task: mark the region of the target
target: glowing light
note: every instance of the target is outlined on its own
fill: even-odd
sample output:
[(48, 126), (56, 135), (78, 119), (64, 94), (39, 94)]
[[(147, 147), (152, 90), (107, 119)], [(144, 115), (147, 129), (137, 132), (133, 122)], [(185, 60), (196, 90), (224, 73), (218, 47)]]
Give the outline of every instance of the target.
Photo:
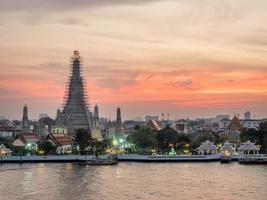
[(225, 152), (224, 150), (224, 155), (226, 156), (230, 156), (230, 152), (226, 150)]
[(189, 153), (189, 150), (184, 150), (184, 153), (187, 154)]
[(118, 143), (117, 140), (113, 140), (113, 142), (112, 142), (115, 147)]
[(43, 156), (44, 152), (43, 150), (39, 150), (38, 152), (41, 156), (42, 154)]

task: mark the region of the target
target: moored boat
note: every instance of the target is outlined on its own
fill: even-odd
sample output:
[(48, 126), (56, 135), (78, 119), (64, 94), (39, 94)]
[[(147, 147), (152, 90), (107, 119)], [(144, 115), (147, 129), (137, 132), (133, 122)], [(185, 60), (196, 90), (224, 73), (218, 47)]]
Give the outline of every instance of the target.
[(83, 166), (88, 165), (114, 165), (118, 164), (118, 160), (117, 157), (110, 157), (106, 158), (95, 158), (88, 160), (81, 160), (79, 161), (79, 165)]
[(222, 156), (221, 158), (221, 162), (222, 164), (226, 164), (230, 163), (231, 159), (230, 156)]
[(243, 158), (239, 159), (239, 163), (242, 164), (265, 164), (266, 166), (267, 162), (267, 157), (245, 157), (247, 158)]

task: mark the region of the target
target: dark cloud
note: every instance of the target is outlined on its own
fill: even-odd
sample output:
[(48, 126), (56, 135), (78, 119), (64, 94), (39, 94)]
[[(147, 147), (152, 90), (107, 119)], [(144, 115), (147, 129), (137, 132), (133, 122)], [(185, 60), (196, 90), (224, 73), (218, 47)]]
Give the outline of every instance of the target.
[(43, 10), (55, 11), (56, 10), (64, 10), (88, 8), (100, 7), (104, 6), (131, 5), (141, 5), (149, 3), (157, 2), (163, 0), (25, 0), (21, 1), (15, 0), (0, 0), (0, 10), (5, 11), (31, 11), (31, 12)]

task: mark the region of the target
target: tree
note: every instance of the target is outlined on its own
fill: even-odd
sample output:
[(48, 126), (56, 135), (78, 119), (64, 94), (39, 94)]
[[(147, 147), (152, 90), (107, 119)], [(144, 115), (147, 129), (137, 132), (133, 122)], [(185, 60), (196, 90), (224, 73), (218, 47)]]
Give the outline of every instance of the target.
[(261, 147), (261, 153), (267, 153), (267, 122), (265, 122), (261, 124), (259, 130), (259, 136), (258, 143)]
[(192, 143), (192, 146), (194, 149), (200, 146), (202, 142), (209, 140), (210, 141), (214, 142), (214, 135), (210, 132), (206, 132), (204, 133), (200, 133)]
[(83, 155), (87, 152), (85, 151), (90, 147), (92, 143), (92, 139), (90, 133), (87, 132), (89, 131), (82, 129), (77, 129), (73, 137), (73, 145), (74, 151), (78, 152), (82, 155)]
[(159, 131), (158, 132), (156, 138), (158, 143), (158, 147), (163, 151), (165, 151), (169, 152), (173, 147), (175, 148), (179, 142), (179, 134), (172, 128), (168, 126), (167, 127)]
[(7, 148), (11, 148), (12, 146), (10, 139), (4, 138), (5, 137), (0, 137), (0, 144), (4, 144)]
[(103, 145), (102, 144), (103, 148), (110, 148), (112, 146), (112, 142), (113, 140), (109, 138), (106, 138), (102, 141)]
[(38, 146), (39, 150), (40, 150), (44, 151), (44, 155), (50, 154), (51, 153), (55, 153), (56, 149), (56, 148), (52, 143), (48, 141), (44, 141), (44, 142), (38, 144)]
[(154, 148), (157, 146), (156, 135), (153, 131), (153, 130), (147, 127), (137, 127), (134, 133), (127, 137), (127, 141), (134, 144), (135, 146), (144, 150), (148, 148)]
[(182, 133), (180, 134), (178, 134), (178, 140), (176, 146), (177, 148), (182, 149), (183, 149), (183, 148), (185, 144), (189, 144), (191, 143), (191, 139), (189, 135)]
[(256, 143), (257, 143), (258, 139), (259, 141), (259, 136), (260, 132), (257, 129), (251, 128), (247, 129), (243, 129), (240, 134), (240, 138), (241, 142), (245, 142), (249, 140), (250, 141)]

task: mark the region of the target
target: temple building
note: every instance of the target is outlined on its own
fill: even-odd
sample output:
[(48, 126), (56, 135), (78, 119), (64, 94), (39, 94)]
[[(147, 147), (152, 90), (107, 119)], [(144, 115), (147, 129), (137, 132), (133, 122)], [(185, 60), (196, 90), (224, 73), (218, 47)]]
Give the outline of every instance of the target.
[(227, 139), (228, 141), (234, 143), (238, 144), (240, 140), (240, 135), (242, 127), (242, 125), (238, 117), (237, 118), (236, 114), (230, 122), (229, 127), (228, 125)]
[(51, 143), (56, 149), (57, 154), (67, 154), (71, 153), (72, 145), (71, 147), (71, 142), (70, 138), (65, 135), (66, 134), (60, 133), (50, 133), (45, 139), (44, 141), (47, 141)]
[(242, 144), (238, 149), (238, 150), (240, 154), (258, 154), (259, 152), (259, 148), (255, 145), (256, 144), (249, 141), (247, 141), (243, 143)]
[(22, 125), (21, 132), (24, 133), (29, 133), (30, 131), (30, 127), (28, 117), (28, 109), (26, 104), (23, 108), (23, 114)]
[(85, 83), (82, 77), (81, 58), (78, 51), (75, 50), (71, 59), (71, 73), (69, 79), (67, 83), (66, 93), (64, 101), (63, 108), (62, 112), (58, 111), (58, 119), (62, 125), (62, 126), (66, 127), (70, 136), (78, 129), (83, 129), (88, 130), (88, 134), (92, 127), (92, 115), (89, 111), (89, 104), (87, 103), (87, 99)]
[(236, 150), (233, 144), (227, 141), (226, 141), (222, 147), (220, 149), (221, 154), (224, 155), (232, 155), (236, 153)]
[(158, 121), (154, 120), (155, 119), (150, 119), (147, 123), (147, 125), (146, 126), (152, 129), (153, 130), (154, 130), (158, 131), (162, 129), (163, 128), (159, 125)]
[(121, 115), (121, 110), (119, 106), (117, 109), (116, 125), (115, 134), (116, 134), (116, 138), (122, 138), (124, 137), (123, 130)]
[(216, 154), (217, 152), (217, 148), (214, 144), (214, 143), (208, 140), (206, 141), (201, 143), (201, 144), (197, 149), (198, 154), (201, 155)]
[(103, 139), (103, 137), (101, 131), (99, 120), (99, 110), (98, 105), (95, 105), (94, 109), (93, 120), (92, 119), (93, 125), (91, 129), (91, 137), (98, 140), (98, 141), (102, 141)]
[(121, 115), (121, 110), (119, 106), (117, 109), (117, 114), (115, 123), (114, 121), (113, 123), (110, 119), (107, 126), (106, 131), (105, 137), (111, 139), (125, 139), (125, 137), (123, 129)]

